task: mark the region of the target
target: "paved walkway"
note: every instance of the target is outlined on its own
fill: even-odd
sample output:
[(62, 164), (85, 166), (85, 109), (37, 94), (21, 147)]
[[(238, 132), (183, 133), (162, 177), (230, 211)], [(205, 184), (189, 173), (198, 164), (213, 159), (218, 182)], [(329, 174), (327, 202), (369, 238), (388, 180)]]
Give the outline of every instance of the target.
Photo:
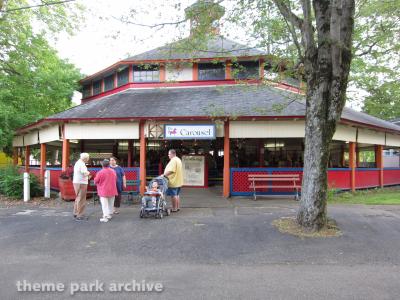
[[(329, 215), (336, 219), (343, 233), (340, 238), (320, 239), (301, 239), (278, 232), (270, 223), (281, 216), (294, 216), (298, 203), (290, 199), (270, 200), (261, 198), (256, 202), (249, 199), (239, 199), (229, 200), (218, 198), (195, 202), (201, 194), (183, 190), (187, 206), (192, 202), (204, 207), (187, 208), (162, 220), (151, 219), (140, 219), (138, 206), (123, 207), (121, 213), (108, 223), (99, 223), (101, 212), (99, 205), (88, 207), (89, 221), (79, 223), (74, 221), (71, 215), (71, 204), (60, 208), (49, 209), (30, 207), (16, 207), (0, 210), (0, 299), (70, 299), (70, 283), (89, 283), (97, 279), (108, 286), (111, 282), (128, 283), (133, 281), (161, 282), (165, 290), (160, 293), (105, 292), (89, 293), (81, 292), (73, 297), (77, 299), (319, 299), (397, 299), (400, 292), (400, 206), (357, 206), (333, 205), (328, 208)], [(56, 293), (22, 293), (15, 290), (18, 279), (30, 282), (59, 282), (65, 284), (67, 291)], [(205, 208), (205, 202), (213, 205)]]

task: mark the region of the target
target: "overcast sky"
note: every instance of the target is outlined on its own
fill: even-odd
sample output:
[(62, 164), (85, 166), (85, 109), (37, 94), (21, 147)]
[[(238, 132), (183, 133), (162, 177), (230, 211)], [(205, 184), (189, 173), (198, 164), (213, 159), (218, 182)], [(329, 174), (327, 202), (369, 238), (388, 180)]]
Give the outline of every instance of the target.
[[(132, 23), (152, 25), (184, 19), (184, 9), (194, 3), (197, 0), (81, 0), (76, 1), (86, 7), (83, 21), (79, 32), (72, 36), (65, 34), (61, 35), (54, 45), (62, 58), (66, 58), (80, 69), (83, 74), (89, 75), (109, 66), (120, 60), (161, 46), (175, 39), (189, 35), (189, 21), (183, 26), (168, 25), (162, 28), (151, 28), (125, 23), (117, 20), (124, 16), (129, 16), (131, 10), (134, 9), (134, 14), (128, 18)], [(239, 42), (250, 44), (243, 29), (230, 25), (229, 28), (222, 26), (222, 33)], [(76, 103), (80, 103), (81, 93), (76, 93), (73, 100)], [(222, 3), (228, 10), (231, 0), (227, 0)], [(360, 105), (352, 105), (355, 109)]]

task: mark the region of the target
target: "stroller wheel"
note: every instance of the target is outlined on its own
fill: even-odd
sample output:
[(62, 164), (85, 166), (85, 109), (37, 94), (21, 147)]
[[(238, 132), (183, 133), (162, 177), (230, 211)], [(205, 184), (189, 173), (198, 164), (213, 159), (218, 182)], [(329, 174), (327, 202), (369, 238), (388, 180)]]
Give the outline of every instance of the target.
[(170, 216), (171, 212), (171, 209), (168, 208), (164, 211), (166, 211), (166, 215), (169, 216)]
[(140, 212), (140, 218), (143, 218), (144, 217), (144, 213), (142, 209)]
[(163, 212), (161, 209), (158, 215), (159, 219), (162, 219), (163, 217)]

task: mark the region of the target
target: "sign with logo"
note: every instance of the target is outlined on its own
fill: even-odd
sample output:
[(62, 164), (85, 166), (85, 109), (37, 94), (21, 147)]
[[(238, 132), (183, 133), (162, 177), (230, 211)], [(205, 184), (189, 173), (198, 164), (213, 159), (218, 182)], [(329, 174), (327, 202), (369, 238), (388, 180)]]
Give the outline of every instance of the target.
[(164, 124), (164, 135), (165, 139), (177, 139), (181, 140), (192, 139), (216, 139), (216, 128), (215, 124)]

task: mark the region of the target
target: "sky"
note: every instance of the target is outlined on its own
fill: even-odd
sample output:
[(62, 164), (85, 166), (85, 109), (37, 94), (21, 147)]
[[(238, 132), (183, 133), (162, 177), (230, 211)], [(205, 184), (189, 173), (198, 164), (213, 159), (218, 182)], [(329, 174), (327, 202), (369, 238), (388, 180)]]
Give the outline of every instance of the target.
[[(81, 70), (82, 74), (89, 75), (99, 71), (115, 63), (120, 60), (158, 47), (189, 34), (189, 22), (178, 27), (174, 25), (167, 25), (163, 27), (149, 28), (137, 24), (151, 25), (180, 20), (184, 17), (184, 9), (197, 1), (195, 0), (76, 0), (86, 8), (83, 14), (85, 20), (81, 23), (80, 30), (72, 36), (63, 33), (53, 44), (61, 57), (67, 59)], [(241, 43), (246, 44), (252, 43), (248, 39), (244, 29), (230, 25), (229, 28), (222, 27), (220, 32)], [(80, 104), (81, 93), (75, 92), (73, 99), (73, 103)], [(366, 94), (362, 91), (357, 90), (352, 93), (353, 97), (361, 98)], [(360, 100), (347, 105), (360, 111)], [(223, 4), (228, 10), (230, 0), (226, 0)], [(132, 23), (120, 22), (125, 17)]]

